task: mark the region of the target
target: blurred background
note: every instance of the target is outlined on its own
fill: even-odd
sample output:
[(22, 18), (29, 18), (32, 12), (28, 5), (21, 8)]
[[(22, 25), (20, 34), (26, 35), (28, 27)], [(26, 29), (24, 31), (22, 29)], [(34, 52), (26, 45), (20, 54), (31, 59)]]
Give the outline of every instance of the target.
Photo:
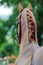
[(32, 5), (33, 11), (33, 12), (35, 16), (37, 22), (37, 26), (38, 30), (37, 28), (38, 32), (38, 42), (40, 46), (43, 46), (43, 0), (0, 0), (0, 57), (3, 57), (11, 55), (15, 55), (17, 58), (19, 51), (19, 46), (16, 45), (16, 39), (15, 39), (17, 31), (16, 32), (17, 27), (16, 22), (16, 18), (19, 13), (18, 8), (18, 3), (21, 2), (24, 8), (27, 7), (29, 1)]

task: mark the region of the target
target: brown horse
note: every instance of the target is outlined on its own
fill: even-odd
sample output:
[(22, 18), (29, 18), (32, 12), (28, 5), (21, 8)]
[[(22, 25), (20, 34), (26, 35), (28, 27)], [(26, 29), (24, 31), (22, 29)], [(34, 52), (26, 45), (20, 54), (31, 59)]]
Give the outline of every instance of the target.
[(19, 8), (20, 13), (17, 18), (18, 26), (18, 36), (20, 44), (20, 50), (19, 55), (16, 61), (15, 60), (15, 65), (43, 65), (43, 47), (41, 48), (39, 47), (37, 39), (37, 27), (35, 18), (33, 14), (31, 4), (29, 3), (28, 7), (24, 9), (23, 8), (21, 4), (19, 2), (18, 6), (18, 10)]

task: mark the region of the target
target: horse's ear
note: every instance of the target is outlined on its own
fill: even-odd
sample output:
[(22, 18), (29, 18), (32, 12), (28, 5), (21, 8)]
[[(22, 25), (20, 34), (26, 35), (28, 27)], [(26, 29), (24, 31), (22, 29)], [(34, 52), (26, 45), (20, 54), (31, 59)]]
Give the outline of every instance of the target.
[(28, 7), (27, 8), (31, 10), (32, 10), (32, 6), (30, 2), (28, 3)]
[(21, 3), (18, 3), (18, 9), (21, 13), (23, 11), (23, 7), (22, 7)]

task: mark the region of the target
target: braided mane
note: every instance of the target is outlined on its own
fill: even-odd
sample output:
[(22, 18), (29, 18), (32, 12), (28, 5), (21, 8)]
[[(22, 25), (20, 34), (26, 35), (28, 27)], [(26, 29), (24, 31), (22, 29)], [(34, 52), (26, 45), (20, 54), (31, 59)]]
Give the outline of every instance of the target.
[(27, 21), (28, 27), (28, 38), (30, 42), (35, 42), (36, 40), (37, 34), (35, 37), (36, 32), (35, 31), (36, 27), (35, 29), (36, 23), (35, 18), (32, 17), (34, 16), (31, 10), (28, 10), (27, 13), (27, 17), (28, 23)]

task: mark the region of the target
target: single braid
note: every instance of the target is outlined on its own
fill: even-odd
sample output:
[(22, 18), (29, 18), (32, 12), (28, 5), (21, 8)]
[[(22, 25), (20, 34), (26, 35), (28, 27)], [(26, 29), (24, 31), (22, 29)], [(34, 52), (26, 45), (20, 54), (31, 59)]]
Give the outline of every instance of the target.
[(35, 36), (35, 27), (33, 19), (32, 21), (32, 16), (31, 16), (29, 11), (27, 11), (27, 18), (28, 22), (27, 20), (28, 28), (28, 38), (30, 42), (35, 42), (36, 41)]

